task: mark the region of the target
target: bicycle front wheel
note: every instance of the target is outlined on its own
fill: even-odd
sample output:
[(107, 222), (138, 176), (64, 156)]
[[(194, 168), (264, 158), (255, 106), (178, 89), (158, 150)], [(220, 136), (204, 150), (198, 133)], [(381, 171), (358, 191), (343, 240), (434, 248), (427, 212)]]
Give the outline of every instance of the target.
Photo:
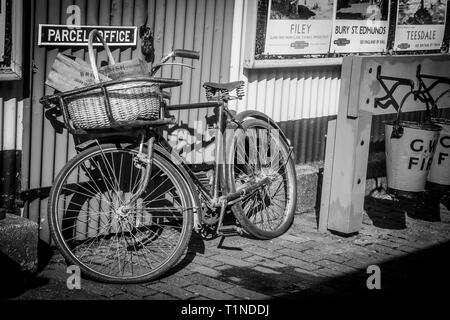
[(257, 190), (245, 196), (238, 202), (231, 207), (236, 218), (247, 233), (259, 239), (271, 239), (279, 236), (286, 232), (292, 223), (295, 214), (297, 186), (294, 162), (288, 146), (282, 139), (278, 130), (266, 122), (255, 119), (243, 121), (242, 128), (237, 128), (231, 141), (227, 141), (228, 156), (226, 166), (226, 175), (229, 192), (236, 192), (240, 188), (254, 184), (258, 181), (268, 177), (270, 182)]
[(50, 229), (53, 238), (64, 257), (71, 263), (79, 266), (83, 274), (91, 278), (105, 282), (120, 283), (133, 283), (151, 280), (160, 276), (176, 264), (184, 252), (189, 241), (193, 225), (192, 204), (185, 181), (161, 148), (155, 146), (152, 170), (148, 185), (139, 198), (132, 203), (130, 201), (138, 189), (144, 173), (143, 164), (136, 161), (137, 150), (113, 145), (94, 146), (80, 153), (65, 166), (58, 176), (52, 188), (48, 209)]

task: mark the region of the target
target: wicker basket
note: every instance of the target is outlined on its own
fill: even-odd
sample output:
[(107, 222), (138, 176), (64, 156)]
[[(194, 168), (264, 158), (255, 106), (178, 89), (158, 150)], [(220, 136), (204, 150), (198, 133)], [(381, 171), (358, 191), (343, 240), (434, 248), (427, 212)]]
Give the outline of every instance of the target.
[[(112, 126), (115, 121), (131, 121), (140, 119), (153, 120), (160, 118), (160, 110), (162, 98), (161, 90), (158, 84), (145, 81), (136, 80), (129, 82), (116, 84), (105, 86), (105, 93), (98, 87), (83, 93), (67, 96), (65, 100), (67, 104), (68, 112), (75, 129), (88, 129), (107, 128)], [(114, 59), (108, 46), (97, 30), (93, 30), (89, 36), (89, 53), (91, 65), (96, 82), (100, 82), (93, 49), (93, 42), (95, 36), (102, 42), (107, 53), (110, 64), (115, 64)], [(109, 100), (113, 122), (108, 116), (106, 99)]]

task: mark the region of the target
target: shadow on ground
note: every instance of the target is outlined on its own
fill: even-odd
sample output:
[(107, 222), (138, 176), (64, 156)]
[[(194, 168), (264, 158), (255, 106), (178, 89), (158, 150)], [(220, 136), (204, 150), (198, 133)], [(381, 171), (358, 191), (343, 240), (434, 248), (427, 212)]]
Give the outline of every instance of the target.
[(159, 278), (163, 279), (175, 274), (182, 269), (186, 267), (193, 261), (197, 254), (205, 254), (205, 248), (204, 241), (201, 236), (197, 232), (193, 232), (187, 248), (187, 254), (183, 257), (181, 261), (166, 273)]
[[(366, 196), (364, 206), (367, 214), (370, 219), (375, 227), (384, 229), (399, 230), (406, 229), (406, 225), (405, 208), (396, 200), (382, 199), (378, 199)], [(385, 210), (388, 206), (389, 210)]]
[[(264, 268), (264, 263), (259, 264), (259, 268), (249, 267), (237, 267), (229, 265), (226, 269), (220, 270), (217, 279), (229, 283), (234, 283), (237, 289), (246, 289), (283, 300), (320, 301), (324, 299), (344, 299), (348, 300), (375, 299), (387, 300), (392, 298), (399, 299), (433, 299), (437, 300), (447, 297), (446, 293), (450, 285), (450, 260), (446, 258), (450, 249), (450, 241), (442, 244), (377, 264), (381, 271), (381, 290), (368, 290), (366, 283), (369, 276), (364, 268), (343, 275), (322, 277), (318, 275), (325, 270), (316, 270), (310, 272), (291, 266)], [(0, 264), (4, 273), (1, 289), (1, 299), (14, 298), (29, 289), (47, 285), (49, 279), (41, 278), (27, 278), (22, 275), (17, 265), (3, 256), (0, 256)], [(187, 255), (166, 277), (177, 272), (190, 264), (196, 254), (204, 250), (204, 240), (197, 236), (193, 238)]]
[(22, 272), (20, 265), (6, 255), (1, 252), (0, 253), (0, 300), (13, 298), (18, 296), (30, 289), (36, 288), (44, 285), (48, 283), (48, 279), (42, 278), (26, 272)]
[(340, 276), (323, 278), (315, 276), (311, 273), (292, 267), (273, 268), (274, 273), (269, 274), (258, 271), (252, 268), (232, 267), (221, 271), (220, 279), (225, 280), (230, 277), (236, 277), (240, 279), (238, 285), (247, 289), (265, 294), (271, 294), (280, 299), (297, 300), (342, 299), (354, 299), (359, 300), (367, 298), (371, 298), (386, 300), (393, 298), (402, 300), (406, 299), (439, 300), (447, 297), (446, 293), (450, 285), (450, 260), (446, 258), (450, 249), (450, 242), (439, 245), (394, 259), (385, 261), (378, 264), (381, 271), (381, 290), (369, 290), (366, 283), (370, 275), (363, 269)]
[(406, 216), (413, 219), (431, 222), (441, 222), (441, 206), (448, 207), (448, 195), (434, 192), (427, 192), (420, 196), (415, 196), (414, 198), (394, 197), (385, 195), (381, 198), (371, 197), (366, 197), (364, 205), (367, 214), (375, 227), (386, 229), (397, 230), (406, 229)]

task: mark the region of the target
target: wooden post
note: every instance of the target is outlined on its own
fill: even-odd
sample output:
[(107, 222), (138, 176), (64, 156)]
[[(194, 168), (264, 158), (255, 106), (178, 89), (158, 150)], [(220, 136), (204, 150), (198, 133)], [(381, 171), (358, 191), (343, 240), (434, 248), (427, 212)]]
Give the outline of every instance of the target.
[(362, 225), (362, 218), (368, 157), (368, 153), (370, 142), (370, 134), (372, 115), (368, 112), (355, 119), (346, 117), (346, 114), (339, 113), (336, 125), (336, 132), (334, 153), (331, 177), (331, 189), (329, 199), (329, 206), (328, 229), (347, 234), (358, 232)]
[(358, 87), (355, 88), (355, 78), (351, 76), (354, 69), (354, 59), (344, 59), (341, 75), (341, 83), (338, 114), (336, 122), (329, 125), (329, 130), (327, 136), (326, 159), (323, 182), (321, 210), (319, 222), (319, 232), (328, 229), (347, 234), (357, 232), (361, 228), (366, 176), (372, 114), (367, 112), (352, 117), (347, 114), (349, 103)]
[(326, 201), (322, 200), (320, 209), (319, 224), (318, 228), (320, 232), (326, 232), (327, 230), (329, 214), (329, 203), (331, 188), (331, 176), (333, 164), (335, 143), (336, 127), (336, 120), (332, 120), (328, 122), (328, 127), (326, 139), (325, 164), (324, 162), (325, 168), (329, 168), (329, 170), (325, 170), (323, 177), (321, 199), (326, 199)]

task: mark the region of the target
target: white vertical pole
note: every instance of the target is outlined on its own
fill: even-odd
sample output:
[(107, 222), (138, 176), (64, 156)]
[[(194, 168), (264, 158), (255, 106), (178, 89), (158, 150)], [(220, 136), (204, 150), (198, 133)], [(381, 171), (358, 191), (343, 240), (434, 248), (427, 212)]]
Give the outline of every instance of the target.
[[(244, 75), (243, 64), (243, 60), (245, 47), (243, 43), (245, 39), (246, 31), (246, 20), (247, 12), (248, 0), (235, 0), (234, 9), (232, 36), (230, 67), (230, 77), (229, 81), (243, 81), (247, 84), (249, 79)], [(245, 106), (246, 97), (245, 97), (240, 101), (230, 101), (229, 108), (233, 110), (238, 110), (240, 106)], [(256, 12), (253, 13), (256, 15)]]

